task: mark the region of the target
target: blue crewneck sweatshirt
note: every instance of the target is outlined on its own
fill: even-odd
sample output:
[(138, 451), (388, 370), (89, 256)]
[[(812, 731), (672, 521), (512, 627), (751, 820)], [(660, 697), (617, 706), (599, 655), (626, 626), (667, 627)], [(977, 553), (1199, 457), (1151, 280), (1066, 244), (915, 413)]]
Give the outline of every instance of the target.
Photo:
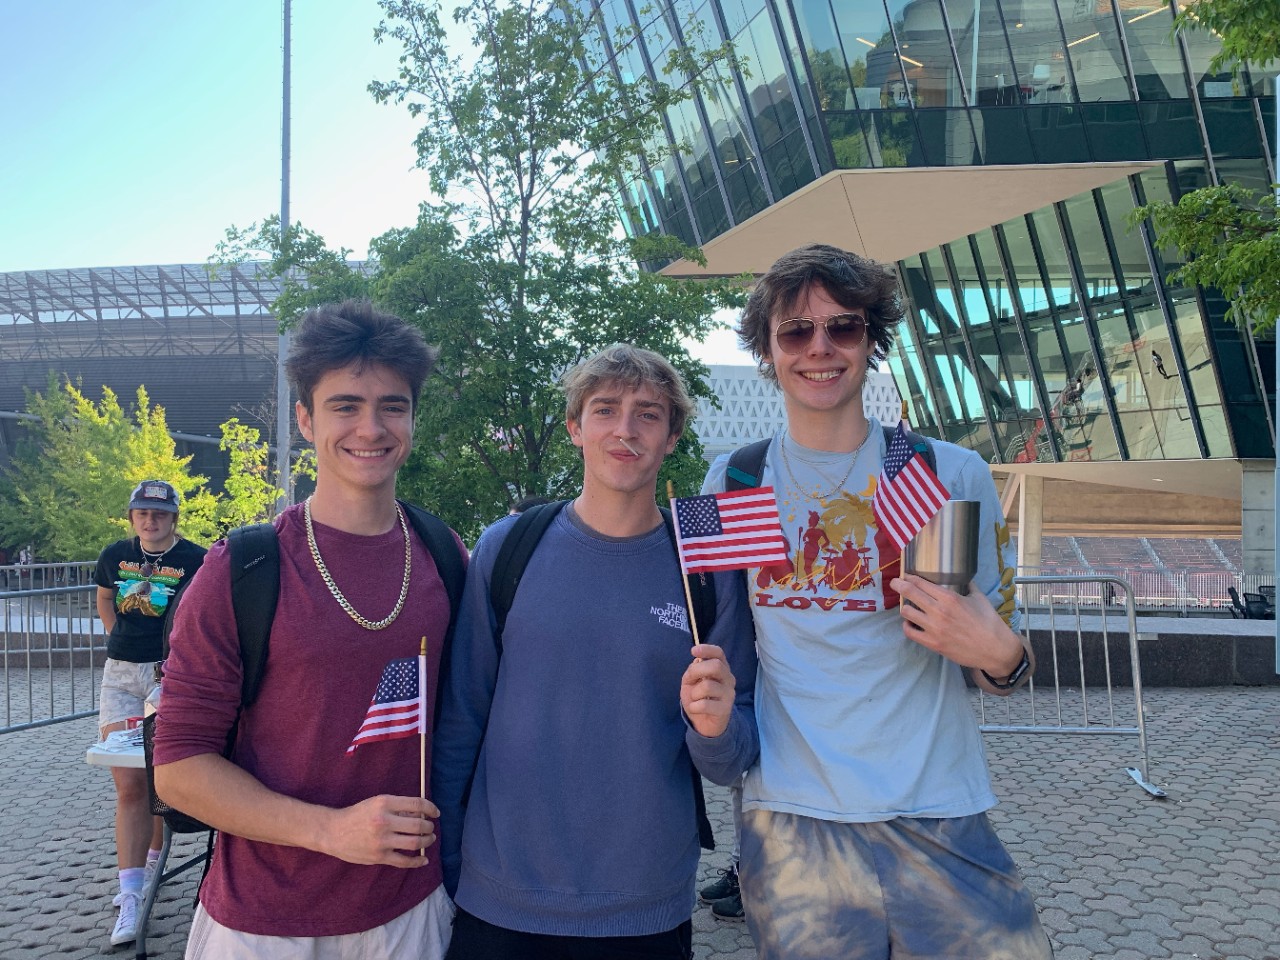
[[(670, 929), (691, 917), (699, 849), (689, 757), (707, 778), (725, 784), (740, 776), (759, 751), (751, 700), (756, 669), (753, 629), (740, 573), (716, 574), (717, 620), (705, 641), (723, 646), (737, 682), (737, 699), (730, 727), (718, 738), (702, 738), (685, 722), (678, 695), (691, 641), (678, 563), (665, 527), (630, 540), (605, 539), (572, 523), (567, 509), (554, 519), (531, 558), (506, 621), (499, 671), (489, 596), (493, 561), (516, 518), (503, 519), (483, 533), (472, 556), (433, 750), (432, 797), (441, 809), (440, 851), (447, 885), (460, 907), (488, 922), (524, 932), (594, 937), (646, 935)], [(473, 767), (476, 773), (466, 808), (461, 799)]]

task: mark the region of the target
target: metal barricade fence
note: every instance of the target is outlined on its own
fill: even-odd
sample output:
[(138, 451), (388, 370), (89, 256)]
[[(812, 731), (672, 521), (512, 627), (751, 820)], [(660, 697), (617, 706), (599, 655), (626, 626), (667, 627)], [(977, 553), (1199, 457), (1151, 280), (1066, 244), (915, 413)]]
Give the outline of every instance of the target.
[(0, 569), (0, 670), (3, 680), (3, 714), (0, 718), (0, 734), (96, 715), (101, 663), (105, 657), (106, 635), (96, 613), (92, 563), (3, 565)]
[[(1125, 770), (1147, 793), (1160, 798), (1166, 794), (1149, 780), (1148, 749), (1144, 715), (1134, 587), (1123, 578), (1106, 576), (1027, 576), (1014, 578), (1023, 614), (1023, 632), (1036, 652), (1036, 671), (1026, 690), (1009, 697), (996, 697), (979, 692), (978, 707), (981, 730), (992, 733), (1129, 736), (1136, 739), (1140, 765)], [(1127, 682), (1131, 693), (1120, 692)], [(1047, 693), (1044, 678), (1052, 680)]]

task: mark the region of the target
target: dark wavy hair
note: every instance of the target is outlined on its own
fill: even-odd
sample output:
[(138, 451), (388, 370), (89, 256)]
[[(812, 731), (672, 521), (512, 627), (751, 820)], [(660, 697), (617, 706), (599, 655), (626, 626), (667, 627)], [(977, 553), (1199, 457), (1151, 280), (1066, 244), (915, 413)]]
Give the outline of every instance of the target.
[(428, 345), (419, 330), (396, 316), (376, 310), (369, 300), (348, 300), (338, 304), (325, 304), (307, 312), (292, 334), (286, 366), (287, 377), (307, 412), (313, 412), (313, 391), (320, 379), (330, 371), (354, 365), (359, 373), (371, 365), (383, 366), (408, 382), (415, 408), (424, 382), (434, 366), (437, 351)]
[(773, 319), (791, 313), (809, 287), (819, 283), (838, 304), (850, 309), (862, 308), (867, 314), (869, 340), (874, 345), (868, 356), (868, 368), (874, 370), (892, 347), (895, 327), (903, 319), (904, 311), (898, 279), (890, 267), (827, 244), (810, 244), (783, 255), (755, 285), (736, 330), (743, 347), (749, 350), (760, 364), (761, 374), (770, 381), (777, 383), (776, 372), (768, 361)]

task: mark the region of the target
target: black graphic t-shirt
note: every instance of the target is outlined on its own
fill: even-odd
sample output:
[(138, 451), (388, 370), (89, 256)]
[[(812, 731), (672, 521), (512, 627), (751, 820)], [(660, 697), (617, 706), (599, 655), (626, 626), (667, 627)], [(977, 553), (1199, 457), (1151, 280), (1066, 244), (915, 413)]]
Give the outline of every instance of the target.
[(192, 577), (202, 564), (206, 549), (182, 538), (156, 563), (149, 563), (141, 552), (137, 537), (114, 542), (103, 550), (97, 562), (94, 580), (99, 587), (113, 590), (116, 621), (108, 640), (108, 657), (141, 664), (160, 660), (162, 646), (161, 638), (163, 621), (170, 600), (183, 581)]

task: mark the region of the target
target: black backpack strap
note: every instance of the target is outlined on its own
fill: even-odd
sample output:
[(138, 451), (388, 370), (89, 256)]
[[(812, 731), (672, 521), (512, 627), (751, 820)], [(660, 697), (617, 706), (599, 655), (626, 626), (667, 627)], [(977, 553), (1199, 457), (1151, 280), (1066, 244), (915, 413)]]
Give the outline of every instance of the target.
[(270, 632), (278, 600), (280, 563), (277, 533), (272, 523), (262, 523), (232, 529), (227, 536), (231, 567), (231, 592), (243, 668), (241, 709), (252, 704), (258, 695), (267, 659)]
[(432, 556), (447, 593), (450, 609), (450, 617), (445, 639), (446, 650), (452, 637), (465, 581), (465, 568), (457, 541), (451, 529), (437, 516), (419, 507), (400, 501), (412, 526)]
[(502, 653), (502, 638), (506, 620), (525, 570), (532, 555), (546, 530), (568, 501), (562, 500), (533, 506), (521, 513), (501, 545), (492, 570), (490, 582), (490, 604), (495, 616), (495, 640), (499, 660)]
[[(932, 444), (928, 438), (909, 430), (905, 430), (905, 436), (909, 444), (920, 454), (932, 472), (936, 473), (937, 469), (936, 460), (936, 454)], [(882, 426), (886, 447), (891, 443), (896, 427)]]
[[(681, 572), (688, 583), (692, 608), (689, 612), (697, 625), (699, 638), (704, 642), (716, 619), (716, 595), (714, 578), (704, 573), (685, 575)], [(700, 846), (707, 850), (715, 850), (714, 834), (707, 815), (701, 775), (690, 758), (689, 768), (691, 773)], [(659, 508), (674, 548), (676, 541), (673, 517), (669, 508)], [(677, 567), (679, 562), (677, 549)]]
[(764, 465), (771, 438), (767, 438), (734, 450), (731, 455), (726, 471), (725, 492), (748, 489), (761, 486)]

